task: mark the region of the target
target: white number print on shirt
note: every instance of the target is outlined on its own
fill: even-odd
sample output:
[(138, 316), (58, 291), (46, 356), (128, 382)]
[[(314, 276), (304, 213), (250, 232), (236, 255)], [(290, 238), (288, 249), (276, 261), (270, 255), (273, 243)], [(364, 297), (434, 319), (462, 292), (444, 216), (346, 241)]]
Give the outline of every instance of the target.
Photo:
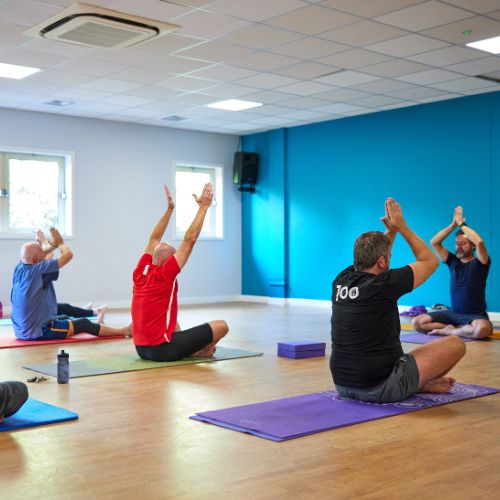
[(336, 285), (337, 291), (335, 299), (335, 301), (338, 301), (340, 297), (340, 299), (345, 299), (349, 297), (350, 299), (354, 299), (358, 297), (359, 293), (359, 288), (357, 287), (348, 288), (347, 286)]

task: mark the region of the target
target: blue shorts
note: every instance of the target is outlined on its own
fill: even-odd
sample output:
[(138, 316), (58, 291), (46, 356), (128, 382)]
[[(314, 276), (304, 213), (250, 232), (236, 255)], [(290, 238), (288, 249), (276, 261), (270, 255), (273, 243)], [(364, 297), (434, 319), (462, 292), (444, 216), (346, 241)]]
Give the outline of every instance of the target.
[(374, 387), (366, 388), (345, 387), (336, 384), (336, 388), (339, 394), (342, 398), (353, 399), (374, 403), (392, 403), (402, 401), (417, 393), (419, 384), (419, 374), (417, 365), (414, 356), (410, 353), (402, 355), (394, 366), (390, 375), (382, 382)]
[(74, 330), (73, 321), (68, 319), (56, 319), (48, 322), (42, 329), (43, 333), (42, 336), (33, 340), (51, 340), (64, 339), (74, 334)]
[(475, 320), (485, 320), (489, 321), (488, 313), (467, 314), (461, 313), (457, 313), (452, 310), (443, 310), (426, 313), (431, 317), (433, 321), (445, 324), (451, 324), (455, 326), (466, 325), (471, 323)]

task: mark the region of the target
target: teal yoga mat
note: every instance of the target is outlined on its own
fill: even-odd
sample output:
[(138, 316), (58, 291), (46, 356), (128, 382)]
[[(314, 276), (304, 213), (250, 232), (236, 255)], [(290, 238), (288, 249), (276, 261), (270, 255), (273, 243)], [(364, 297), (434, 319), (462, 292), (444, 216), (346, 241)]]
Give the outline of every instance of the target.
[[(186, 358), (178, 361), (168, 362), (157, 362), (139, 359), (136, 354), (124, 355), (117, 354), (106, 358), (95, 358), (87, 360), (73, 361), (70, 360), (70, 378), (76, 378), (149, 369), (179, 366), (201, 363), (220, 361), (225, 360), (261, 356), (262, 352), (252, 352), (243, 350), (218, 347), (214, 357), (208, 358)], [(49, 364), (26, 365), (22, 367), (47, 375), (57, 377), (57, 367), (56, 363), (47, 363)]]

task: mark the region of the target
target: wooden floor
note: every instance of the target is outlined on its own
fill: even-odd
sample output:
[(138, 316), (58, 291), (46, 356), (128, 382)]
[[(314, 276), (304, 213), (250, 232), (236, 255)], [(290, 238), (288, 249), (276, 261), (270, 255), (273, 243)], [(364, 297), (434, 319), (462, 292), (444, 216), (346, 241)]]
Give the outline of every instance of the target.
[[(329, 337), (329, 310), (321, 308), (246, 304), (223, 305), (183, 308), (180, 318), (181, 326), (188, 327), (210, 319), (226, 319), (231, 329), (222, 346), (264, 351), (261, 357), (75, 379), (67, 385), (58, 385), (54, 378), (40, 384), (29, 384), (31, 397), (78, 412), (77, 421), (8, 433), (0, 433), (0, 499), (18, 499), (234, 499), (414, 499), (499, 499), (500, 483), (500, 394), (366, 423), (279, 443), (188, 420), (196, 412), (332, 389), (327, 357), (297, 360), (276, 357), (276, 343), (281, 340), (307, 338), (328, 341)], [(452, 372), (460, 382), (500, 387), (500, 341), (468, 343), (464, 361)], [(34, 373), (20, 367), (24, 364), (55, 361), (58, 345), (0, 350), (0, 379), (25, 380)], [(71, 361), (128, 352), (134, 349), (130, 340), (67, 344)], [(126, 313), (109, 314), (112, 325), (129, 321)], [(0, 327), (0, 336), (9, 335), (10, 327)], [(403, 344), (408, 351), (416, 346)]]

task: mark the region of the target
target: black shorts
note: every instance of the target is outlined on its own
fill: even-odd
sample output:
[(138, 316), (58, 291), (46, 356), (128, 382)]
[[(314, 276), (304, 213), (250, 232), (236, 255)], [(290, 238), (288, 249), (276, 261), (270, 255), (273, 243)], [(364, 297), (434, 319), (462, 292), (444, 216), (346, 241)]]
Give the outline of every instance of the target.
[(139, 356), (143, 359), (154, 361), (176, 361), (189, 356), (202, 349), (213, 341), (213, 335), (212, 330), (209, 324), (205, 323), (183, 331), (174, 332), (171, 341), (157, 345), (143, 346), (136, 345), (136, 350)]

